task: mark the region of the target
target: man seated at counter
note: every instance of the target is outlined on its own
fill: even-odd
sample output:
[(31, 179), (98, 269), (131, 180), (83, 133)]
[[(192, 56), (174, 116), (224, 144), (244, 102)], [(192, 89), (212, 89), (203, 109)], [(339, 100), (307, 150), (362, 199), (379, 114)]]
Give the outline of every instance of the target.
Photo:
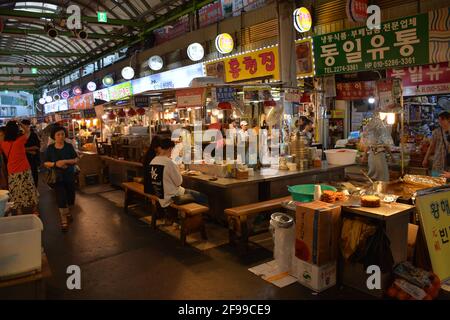
[[(169, 138), (160, 138), (153, 143), (149, 152), (150, 156), (146, 157), (146, 164), (144, 164), (145, 172), (144, 171), (145, 192), (156, 195), (162, 208), (165, 208), (174, 202), (178, 204), (190, 202), (196, 202), (208, 206), (208, 200), (207, 196), (194, 190), (186, 189), (182, 187), (183, 178), (179, 171), (177, 166), (171, 158), (172, 151), (175, 146), (174, 142)], [(157, 155), (152, 158), (155, 154)]]

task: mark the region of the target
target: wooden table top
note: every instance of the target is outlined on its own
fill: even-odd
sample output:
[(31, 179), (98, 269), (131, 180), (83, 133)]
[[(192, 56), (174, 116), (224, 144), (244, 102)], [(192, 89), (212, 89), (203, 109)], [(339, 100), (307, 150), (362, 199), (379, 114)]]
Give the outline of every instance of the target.
[(375, 208), (365, 207), (354, 207), (350, 206), (352, 202), (344, 202), (340, 204), (345, 212), (349, 212), (365, 216), (371, 218), (382, 220), (386, 220), (390, 218), (397, 217), (400, 215), (408, 215), (415, 207), (410, 205), (399, 203), (394, 203), (388, 204), (382, 202), (380, 207)]
[(43, 253), (42, 256), (42, 268), (41, 272), (38, 272), (24, 276), (16, 278), (1, 280), (0, 281), (0, 288), (9, 287), (23, 284), (36, 281), (42, 280), (42, 279), (51, 277), (52, 273), (45, 253)]

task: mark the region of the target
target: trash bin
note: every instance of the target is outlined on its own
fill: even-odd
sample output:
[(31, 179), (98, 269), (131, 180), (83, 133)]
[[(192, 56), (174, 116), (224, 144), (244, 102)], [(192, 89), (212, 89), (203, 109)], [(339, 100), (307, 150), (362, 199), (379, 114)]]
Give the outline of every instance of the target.
[(274, 242), (274, 258), (277, 264), (279, 271), (282, 272), (291, 271), (292, 262), (292, 258), (295, 253), (295, 226), (294, 219), (287, 214), (278, 212), (271, 214), (270, 229), (272, 233)]

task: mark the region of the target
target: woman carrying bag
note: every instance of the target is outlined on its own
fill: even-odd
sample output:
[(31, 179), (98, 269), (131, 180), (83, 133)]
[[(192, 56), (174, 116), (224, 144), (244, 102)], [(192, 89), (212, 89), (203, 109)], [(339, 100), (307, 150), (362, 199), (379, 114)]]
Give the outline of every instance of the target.
[(59, 126), (52, 129), (51, 137), (55, 142), (48, 146), (46, 153), (46, 159), (44, 164), (49, 170), (47, 182), (55, 191), (60, 215), (62, 231), (68, 231), (69, 221), (73, 220), (69, 209), (75, 204), (75, 166), (78, 161), (78, 157), (76, 151), (70, 143), (64, 142), (67, 135), (66, 128)]

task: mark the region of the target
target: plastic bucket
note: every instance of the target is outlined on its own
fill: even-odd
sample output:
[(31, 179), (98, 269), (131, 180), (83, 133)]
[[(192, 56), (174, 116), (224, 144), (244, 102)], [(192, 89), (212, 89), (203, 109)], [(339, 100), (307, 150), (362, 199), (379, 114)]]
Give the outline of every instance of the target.
[[(304, 184), (302, 185), (288, 186), (288, 190), (291, 194), (294, 201), (303, 202), (311, 202), (314, 200), (314, 196), (315, 184)], [(337, 191), (337, 189), (331, 186), (320, 184), (322, 192), (326, 190)]]

